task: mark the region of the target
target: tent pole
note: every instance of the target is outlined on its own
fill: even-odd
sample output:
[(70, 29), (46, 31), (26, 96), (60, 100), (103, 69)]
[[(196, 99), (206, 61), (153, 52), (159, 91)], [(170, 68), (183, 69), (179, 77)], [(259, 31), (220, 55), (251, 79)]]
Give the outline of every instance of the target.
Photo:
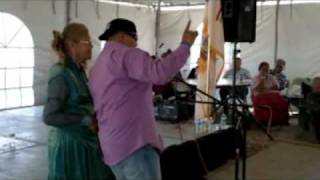
[(119, 18), (119, 7), (120, 9), (119, 5), (120, 7), (118, 0), (115, 2), (117, 2), (116, 7), (116, 18)]
[(280, 0), (277, 0), (276, 10), (275, 21), (275, 44), (274, 59), (274, 63), (276, 62), (278, 55), (278, 32), (279, 28), (278, 30), (279, 22), (279, 12), (280, 4)]
[(66, 24), (69, 24), (71, 20), (71, 0), (66, 0)]
[(161, 9), (160, 4), (161, 6), (161, 0), (158, 0), (157, 5), (156, 15), (155, 28), (155, 42), (156, 40), (155, 45), (155, 56), (158, 57), (159, 43), (160, 26), (160, 21)]
[(52, 8), (53, 13), (55, 16), (56, 12), (55, 0), (51, 0)]

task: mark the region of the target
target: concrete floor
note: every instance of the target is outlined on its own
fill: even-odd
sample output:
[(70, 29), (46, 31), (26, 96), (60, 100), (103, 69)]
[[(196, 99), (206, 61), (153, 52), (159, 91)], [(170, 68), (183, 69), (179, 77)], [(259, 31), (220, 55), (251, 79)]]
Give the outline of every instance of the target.
[(31, 107), (33, 108), (28, 108), (4, 111), (0, 112), (0, 179), (7, 180), (23, 180), (21, 179), (30, 180), (41, 180), (46, 179), (47, 173), (47, 147), (48, 127), (42, 123), (41, 119), (42, 111), (42, 107)]
[[(317, 170), (320, 166), (320, 160), (319, 156), (320, 154), (319, 147), (312, 147), (282, 143), (278, 143), (265, 150), (260, 152), (253, 156), (248, 158), (247, 163), (247, 179), (272, 180), (294, 180), (309, 179), (307, 180), (316, 179), (320, 179), (320, 172)], [(234, 161), (230, 161), (225, 165), (210, 173), (209, 176), (213, 179), (232, 179), (234, 176)]]
[[(47, 173), (47, 145), (48, 127), (41, 122), (42, 107), (28, 108), (4, 111), (0, 111), (0, 180), (41, 180), (46, 179)], [(250, 141), (256, 137), (262, 137), (258, 141), (264, 141), (267, 147), (251, 156), (247, 159), (247, 179), (320, 179), (320, 171), (318, 170), (320, 166), (320, 146), (318, 145), (296, 140), (294, 137), (296, 132), (294, 128), (282, 128), (274, 130), (273, 134), (277, 140), (275, 142), (271, 142), (260, 132), (249, 132)], [(173, 144), (178, 144), (186, 140), (193, 139), (195, 136), (192, 122), (187, 122), (180, 125), (167, 123), (159, 121), (158, 125), (166, 146)], [(223, 166), (208, 174), (208, 179), (234, 179), (234, 161), (229, 161)]]

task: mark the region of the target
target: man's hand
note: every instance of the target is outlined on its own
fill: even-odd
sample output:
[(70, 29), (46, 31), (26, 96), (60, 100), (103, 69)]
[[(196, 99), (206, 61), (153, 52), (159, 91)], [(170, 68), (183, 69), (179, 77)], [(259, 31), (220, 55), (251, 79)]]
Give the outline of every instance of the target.
[(92, 123), (89, 128), (92, 132), (97, 133), (99, 130), (98, 126), (98, 122), (96, 118), (96, 114), (95, 113), (92, 119)]
[(188, 28), (190, 28), (191, 20), (189, 20), (183, 34), (182, 38), (182, 42), (188, 43), (191, 47), (194, 42), (198, 34), (197, 31), (192, 31)]

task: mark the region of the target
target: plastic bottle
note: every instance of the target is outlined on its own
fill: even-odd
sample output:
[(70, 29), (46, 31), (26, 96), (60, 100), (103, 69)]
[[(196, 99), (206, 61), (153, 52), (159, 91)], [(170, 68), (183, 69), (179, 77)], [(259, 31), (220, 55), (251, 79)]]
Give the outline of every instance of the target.
[(195, 125), (195, 132), (197, 136), (200, 132), (200, 119), (197, 119), (194, 121)]
[(201, 136), (204, 132), (205, 128), (205, 123), (201, 118), (199, 121), (199, 133)]
[(220, 118), (220, 122), (219, 123), (220, 129), (224, 129), (225, 128), (227, 123), (226, 124), (227, 120), (227, 116), (223, 113)]

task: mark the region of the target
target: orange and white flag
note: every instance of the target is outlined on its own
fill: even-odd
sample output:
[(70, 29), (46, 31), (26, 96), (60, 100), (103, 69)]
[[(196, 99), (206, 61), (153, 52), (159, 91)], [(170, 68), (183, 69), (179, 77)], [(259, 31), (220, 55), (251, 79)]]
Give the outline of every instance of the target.
[[(202, 38), (200, 57), (198, 63), (198, 74), (197, 87), (208, 94), (214, 95), (216, 87), (216, 84), (223, 68), (224, 62), (224, 38), (222, 17), (221, 0), (207, 0), (203, 23)], [(214, 119), (215, 111), (212, 104), (203, 104), (197, 103), (195, 107), (195, 119)], [(196, 100), (201, 101), (211, 102), (213, 100), (198, 92), (197, 91)]]

